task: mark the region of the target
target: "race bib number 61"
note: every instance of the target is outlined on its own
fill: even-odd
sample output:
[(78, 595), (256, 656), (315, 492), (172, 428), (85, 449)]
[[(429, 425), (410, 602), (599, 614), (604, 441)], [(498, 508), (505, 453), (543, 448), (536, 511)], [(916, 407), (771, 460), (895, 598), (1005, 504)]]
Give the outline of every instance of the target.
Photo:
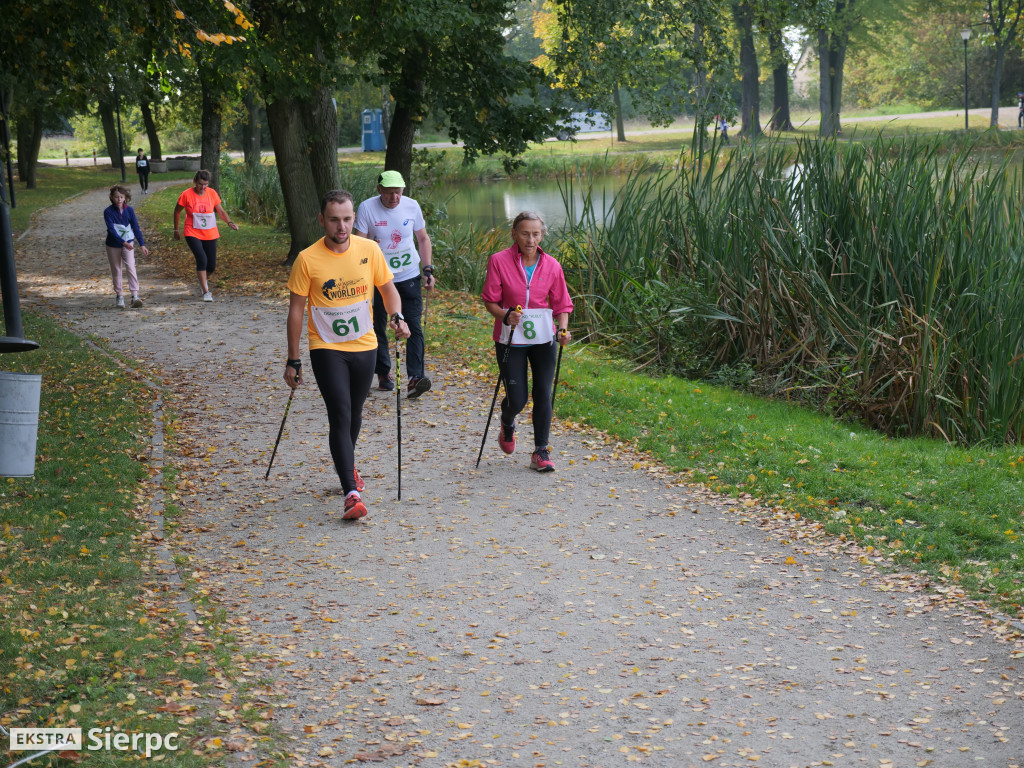
[(325, 343), (341, 343), (356, 340), (372, 329), (372, 324), (369, 301), (364, 301), (342, 307), (311, 307), (311, 315), (316, 332)]

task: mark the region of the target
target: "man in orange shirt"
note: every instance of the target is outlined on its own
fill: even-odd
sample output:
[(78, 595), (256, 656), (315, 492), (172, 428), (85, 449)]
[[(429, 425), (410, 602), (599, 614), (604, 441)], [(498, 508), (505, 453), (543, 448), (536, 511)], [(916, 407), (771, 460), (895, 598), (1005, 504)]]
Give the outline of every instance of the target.
[(410, 332), (401, 311), (401, 299), (393, 283), (393, 276), (376, 242), (352, 234), (355, 212), (351, 194), (343, 190), (333, 190), (323, 197), (319, 219), (326, 236), (296, 256), (288, 282), (290, 300), (287, 324), (288, 357), (285, 370), (285, 382), (293, 389), (302, 383), (299, 348), (306, 303), (310, 303), (308, 330), (311, 367), (328, 412), (330, 450), (345, 496), (344, 520), (354, 520), (368, 514), (359, 494), (364, 485), (354, 467), (354, 448), (360, 431), (363, 405), (372, 385), (378, 342), (373, 327), (372, 307), (374, 287), (379, 290), (393, 331), (401, 338), (409, 338)]

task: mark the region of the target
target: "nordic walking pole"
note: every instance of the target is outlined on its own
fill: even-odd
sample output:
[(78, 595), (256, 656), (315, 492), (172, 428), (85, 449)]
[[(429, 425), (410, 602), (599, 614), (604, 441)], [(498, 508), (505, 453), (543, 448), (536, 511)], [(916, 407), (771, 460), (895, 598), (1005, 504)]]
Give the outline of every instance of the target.
[[(427, 317), (428, 301), (430, 289), (425, 289), (422, 293), (422, 301), (423, 305), (421, 319), (421, 332), (425, 329)], [(424, 338), (423, 361), (424, 376), (426, 373), (426, 352), (427, 346)]]
[[(560, 367), (562, 359), (562, 354), (564, 350), (564, 345), (559, 344), (559, 348), (551, 398), (551, 404), (553, 409), (559, 379)], [(563, 329), (558, 333), (562, 336), (566, 335), (567, 330)]]
[(274, 460), (278, 446), (280, 442), (285, 424), (290, 408), (294, 394), (295, 389), (291, 389), (285, 411), (273, 449), (272, 454), (264, 480), (268, 479)]
[(402, 466), (401, 453), (402, 441), (401, 418), (401, 377), (402, 379), (400, 360), (400, 341), (396, 328), (395, 335), (395, 350), (396, 390), (397, 438), (397, 499), (401, 501), (401, 470)]
[[(515, 326), (512, 326), (509, 336), (508, 343), (499, 366), (498, 378), (495, 387), (491, 405), (475, 467), (478, 469), (487, 437), (500, 386), (503, 379), (506, 364), (512, 342), (512, 338), (514, 334)], [(517, 305), (516, 312), (522, 312), (522, 307)]]

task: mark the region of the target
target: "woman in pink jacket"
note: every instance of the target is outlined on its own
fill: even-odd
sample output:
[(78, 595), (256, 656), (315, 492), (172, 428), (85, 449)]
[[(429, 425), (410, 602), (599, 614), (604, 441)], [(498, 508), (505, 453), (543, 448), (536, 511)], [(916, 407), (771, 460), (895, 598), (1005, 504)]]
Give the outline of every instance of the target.
[[(552, 414), (552, 390), (556, 361), (556, 344), (566, 345), (572, 340), (567, 325), (573, 307), (560, 263), (538, 247), (548, 228), (537, 212), (525, 211), (515, 217), (512, 227), (513, 246), (492, 255), (489, 260), (482, 296), (485, 306), (495, 319), (493, 336), (500, 373), (504, 377), (506, 394), (501, 403), (501, 422), (498, 434), (499, 446), (508, 455), (515, 450), (515, 419), (528, 402), (527, 365), (532, 371), (533, 420), (535, 449), (529, 467), (540, 472), (554, 471), (548, 444)], [(503, 372), (500, 365), (507, 352), (508, 356)]]

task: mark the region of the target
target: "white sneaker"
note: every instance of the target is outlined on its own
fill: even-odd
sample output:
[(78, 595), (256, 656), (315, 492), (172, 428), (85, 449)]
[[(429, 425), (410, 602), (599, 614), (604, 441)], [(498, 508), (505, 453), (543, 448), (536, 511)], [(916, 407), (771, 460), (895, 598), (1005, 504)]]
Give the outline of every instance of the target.
[(133, 308), (141, 308), (143, 305), (143, 301), (139, 298), (138, 294), (133, 294), (132, 297), (130, 306)]
[(117, 295), (115, 298), (114, 306), (117, 308), (124, 309), (125, 307), (125, 302), (123, 296)]
[(213, 301), (213, 297), (212, 292), (208, 291), (203, 294), (202, 299), (205, 302), (211, 302)]

